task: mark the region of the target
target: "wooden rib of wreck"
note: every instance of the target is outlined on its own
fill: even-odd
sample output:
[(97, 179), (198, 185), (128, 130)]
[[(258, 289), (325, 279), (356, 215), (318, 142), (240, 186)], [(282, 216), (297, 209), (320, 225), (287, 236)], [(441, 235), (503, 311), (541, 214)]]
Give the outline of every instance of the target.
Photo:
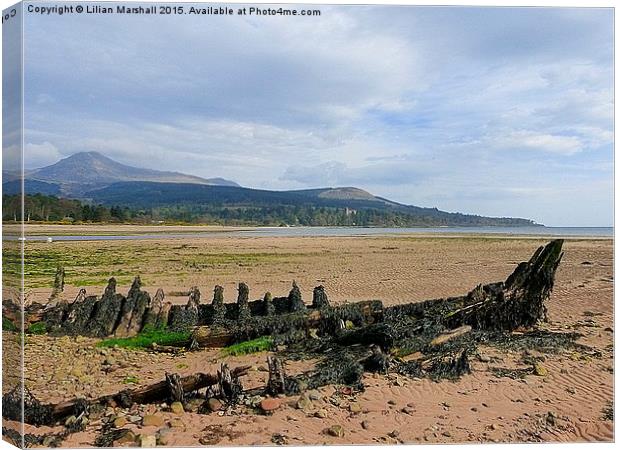
[[(35, 425), (52, 425), (71, 415), (77, 416), (88, 412), (94, 406), (107, 406), (112, 404), (127, 408), (135, 404), (141, 404), (156, 403), (164, 401), (183, 401), (185, 394), (197, 391), (204, 388), (216, 385), (227, 385), (237, 383), (239, 378), (246, 375), (251, 367), (247, 365), (230, 370), (226, 364), (222, 364), (221, 368), (216, 374), (202, 373), (197, 373), (183, 377), (173, 374), (166, 374), (165, 380), (157, 383), (134, 389), (126, 389), (111, 395), (105, 395), (92, 400), (88, 400), (81, 398), (55, 404), (42, 404), (25, 387), (23, 391), (18, 387), (4, 395), (2, 399), (3, 403), (2, 413), (4, 418), (19, 421)], [(22, 417), (22, 400), (24, 408)]]

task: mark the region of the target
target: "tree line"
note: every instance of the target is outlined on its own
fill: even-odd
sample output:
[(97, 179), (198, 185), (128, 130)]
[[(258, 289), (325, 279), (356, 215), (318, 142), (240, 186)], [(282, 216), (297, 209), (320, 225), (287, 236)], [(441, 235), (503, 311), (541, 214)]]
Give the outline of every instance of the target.
[[(384, 210), (369, 208), (352, 209), (347, 207), (303, 205), (279, 205), (269, 206), (206, 204), (193, 202), (143, 208), (114, 205), (92, 204), (76, 200), (41, 194), (24, 195), (24, 220), (41, 222), (90, 223), (182, 223), (228, 225), (273, 226), (372, 226), (395, 227), (436, 226), (459, 225), (464, 226), (522, 225), (523, 219), (491, 218), (452, 213), (441, 216), (420, 214), (409, 214), (396, 210)], [(3, 195), (3, 221), (21, 221), (21, 195)]]

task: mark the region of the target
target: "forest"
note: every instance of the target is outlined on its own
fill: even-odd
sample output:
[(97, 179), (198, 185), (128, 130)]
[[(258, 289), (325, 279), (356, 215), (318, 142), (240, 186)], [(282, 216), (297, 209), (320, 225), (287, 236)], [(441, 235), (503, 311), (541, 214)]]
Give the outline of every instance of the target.
[[(271, 206), (264, 205), (185, 202), (173, 204), (155, 205), (148, 207), (96, 204), (83, 201), (42, 194), (29, 194), (24, 196), (24, 221), (31, 222), (95, 223), (180, 223), (226, 225), (271, 226), (374, 226), (391, 227), (446, 226), (450, 225), (471, 226), (522, 225), (530, 222), (517, 219), (502, 219), (460, 214), (445, 214), (440, 216), (421, 213), (410, 213), (404, 210), (384, 209), (365, 207), (358, 209), (342, 206), (321, 206), (308, 203), (295, 205), (279, 204)], [(3, 222), (20, 221), (21, 209), (21, 195), (3, 195)]]

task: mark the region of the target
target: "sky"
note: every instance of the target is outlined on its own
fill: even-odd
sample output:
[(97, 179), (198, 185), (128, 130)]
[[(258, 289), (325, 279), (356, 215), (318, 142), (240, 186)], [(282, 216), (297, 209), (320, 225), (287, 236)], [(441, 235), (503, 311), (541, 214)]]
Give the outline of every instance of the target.
[(25, 15), (25, 161), (27, 168), (43, 167), (79, 151), (97, 151), (125, 164), (163, 170), (172, 170), (205, 177), (225, 177), (247, 187), (273, 189), (356, 186), (383, 197), (408, 204), (483, 215), (525, 217), (550, 226), (613, 226), (613, 11), (609, 9), (565, 8), (502, 8), (362, 6), (319, 6), (321, 17), (54, 15)]

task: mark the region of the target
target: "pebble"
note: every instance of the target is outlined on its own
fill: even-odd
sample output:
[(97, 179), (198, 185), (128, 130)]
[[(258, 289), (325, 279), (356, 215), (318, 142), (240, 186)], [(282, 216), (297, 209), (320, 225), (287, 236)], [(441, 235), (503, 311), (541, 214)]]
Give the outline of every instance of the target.
[(369, 421), (365, 420), (361, 422), (361, 425), (363, 429), (368, 430), (370, 426), (370, 425)]
[(65, 422), (65, 426), (68, 427), (72, 426), (77, 420), (76, 416), (72, 415), (67, 418)]
[(301, 396), (300, 396), (296, 403), (296, 405), (297, 409), (306, 410), (310, 409), (312, 406), (312, 402), (308, 396), (304, 395), (303, 395)]
[(134, 445), (136, 441), (136, 436), (132, 431), (128, 430), (124, 433), (117, 439), (114, 442), (122, 445), (127, 444)]
[(414, 415), (415, 413), (415, 408), (414, 408), (407, 406), (408, 407), (404, 407), (401, 411), (406, 414), (410, 415)]
[(262, 400), (259, 405), (261, 410), (264, 412), (272, 412), (280, 408), (281, 404), (281, 400), (276, 398), (269, 398), (269, 397)]
[(128, 422), (126, 418), (124, 417), (118, 417), (116, 418), (115, 418), (113, 423), (115, 428), (121, 428), (125, 426)]
[(174, 414), (181, 415), (185, 413), (185, 411), (182, 403), (178, 401), (174, 402), (170, 405), (171, 412), (172, 411)]
[(349, 411), (354, 414), (358, 414), (362, 412), (362, 409), (360, 404), (356, 402), (354, 402), (349, 405)]
[(321, 400), (322, 397), (319, 391), (317, 390), (312, 390), (308, 392), (308, 396), (310, 399), (311, 400), (316, 401)]
[(140, 447), (156, 447), (157, 443), (157, 437), (154, 435), (148, 435), (140, 434), (139, 439)]
[(396, 401), (393, 400), (389, 400), (387, 403), (390, 405), (395, 405), (397, 404)]
[(182, 418), (178, 417), (175, 417), (171, 419), (169, 423), (170, 428), (185, 429), (185, 424)]
[(165, 429), (160, 430), (157, 435), (157, 445), (164, 446), (170, 446), (171, 440), (171, 435), (173, 434), (170, 429), (163, 428)]
[(112, 356), (107, 356), (104, 361), (103, 364), (106, 365), (111, 366), (116, 364), (116, 359)]
[(539, 363), (535, 363), (533, 369), (533, 373), (538, 376), (544, 377), (548, 375), (548, 370), (543, 366)]
[(315, 417), (320, 418), (326, 418), (328, 417), (328, 413), (327, 410), (323, 409), (321, 409), (315, 412)]
[(164, 425), (164, 420), (162, 416), (156, 415), (145, 415), (142, 420), (142, 425), (145, 426), (155, 426), (160, 427)]
[(219, 399), (213, 398), (209, 398), (207, 401), (207, 405), (209, 410), (213, 412), (215, 412), (221, 410), (223, 406), (223, 404)]
[(344, 432), (344, 428), (340, 425), (333, 425), (327, 429), (327, 434), (334, 437), (343, 437), (345, 433)]
[(205, 400), (198, 398), (194, 398), (186, 402), (186, 411), (191, 412), (198, 412), (203, 404)]

